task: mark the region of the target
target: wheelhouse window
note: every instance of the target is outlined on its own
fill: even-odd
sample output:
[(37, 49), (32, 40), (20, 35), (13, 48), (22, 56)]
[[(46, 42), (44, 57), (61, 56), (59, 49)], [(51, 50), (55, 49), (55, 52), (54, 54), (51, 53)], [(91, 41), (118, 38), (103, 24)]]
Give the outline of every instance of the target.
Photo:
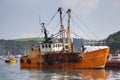
[(32, 47), (31, 50), (32, 51), (36, 52), (37, 50), (36, 49)]
[(44, 44), (43, 43), (42, 48), (44, 48)]
[(56, 46), (57, 48), (57, 43)]
[(60, 44), (58, 44), (58, 47), (60, 47)]
[(53, 47), (55, 47), (55, 44), (53, 44)]
[(51, 48), (51, 45), (49, 43), (49, 48)]
[(62, 46), (60, 43), (60, 48)]
[(47, 44), (45, 46), (47, 49)]

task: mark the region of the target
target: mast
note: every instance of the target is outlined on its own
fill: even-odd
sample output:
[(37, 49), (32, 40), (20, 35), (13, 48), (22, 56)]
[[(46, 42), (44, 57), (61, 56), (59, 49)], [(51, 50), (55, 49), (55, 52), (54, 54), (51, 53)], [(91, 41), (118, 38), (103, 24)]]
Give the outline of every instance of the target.
[(68, 9), (67, 14), (68, 12), (68, 27), (67, 31), (68, 43), (68, 50), (69, 52), (71, 48), (71, 44), (70, 31), (70, 23), (71, 13), (71, 9)]
[(60, 24), (61, 26), (60, 31), (62, 34), (61, 39), (62, 37), (62, 41), (63, 51), (65, 50), (65, 32), (63, 24), (62, 13), (62, 7), (59, 7), (58, 11), (60, 14)]

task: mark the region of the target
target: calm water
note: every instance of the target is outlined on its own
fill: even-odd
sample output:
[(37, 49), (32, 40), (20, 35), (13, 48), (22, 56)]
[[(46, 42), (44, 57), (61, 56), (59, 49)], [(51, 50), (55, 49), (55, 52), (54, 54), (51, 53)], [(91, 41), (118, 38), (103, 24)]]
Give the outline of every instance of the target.
[(16, 64), (7, 64), (3, 62), (5, 61), (0, 60), (0, 80), (120, 80), (120, 70), (119, 68), (115, 69), (81, 69), (65, 70), (53, 70), (45, 69), (47, 70), (33, 69), (20, 69), (19, 62)]

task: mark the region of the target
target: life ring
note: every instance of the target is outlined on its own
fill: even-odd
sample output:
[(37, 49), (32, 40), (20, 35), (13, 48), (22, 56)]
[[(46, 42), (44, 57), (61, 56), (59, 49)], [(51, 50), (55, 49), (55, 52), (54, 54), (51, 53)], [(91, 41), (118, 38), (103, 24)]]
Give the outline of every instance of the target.
[(20, 63), (24, 63), (24, 59), (20, 59)]
[(30, 64), (31, 64), (31, 60), (29, 59), (27, 59), (27, 63)]

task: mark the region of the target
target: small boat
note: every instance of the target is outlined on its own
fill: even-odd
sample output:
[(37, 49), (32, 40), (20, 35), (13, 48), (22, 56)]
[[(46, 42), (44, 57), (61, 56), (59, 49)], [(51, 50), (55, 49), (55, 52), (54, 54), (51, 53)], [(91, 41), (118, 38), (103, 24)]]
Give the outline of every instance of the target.
[(61, 26), (60, 31), (54, 36), (60, 35), (60, 37), (59, 39), (57, 38), (48, 37), (47, 33), (47, 29), (45, 27), (44, 23), (42, 23), (42, 26), (45, 37), (44, 36), (45, 40), (44, 41), (37, 44), (33, 45), (30, 47), (29, 48), (29, 52), (27, 56), (22, 56), (20, 60), (20, 67), (23, 68), (38, 68), (43, 69), (47, 68), (54, 69), (72, 69), (89, 68), (104, 68), (107, 60), (107, 58), (109, 51), (109, 47), (107, 46), (82, 46), (82, 50), (76, 52), (74, 49), (74, 45), (71, 39), (70, 34), (70, 20), (71, 14), (70, 16), (71, 11), (69, 8), (67, 12), (68, 16), (68, 27), (66, 30), (63, 26), (62, 19), (62, 10), (61, 6), (58, 10), (58, 11), (60, 14), (60, 20)]
[(7, 54), (7, 58), (3, 59), (5, 60), (5, 63), (17, 63), (17, 60), (13, 58), (13, 55), (9, 53)]
[(5, 63), (17, 63), (17, 60), (15, 59), (5, 59)]
[(16, 59), (12, 59), (11, 58), (10, 63), (17, 63), (17, 60)]

